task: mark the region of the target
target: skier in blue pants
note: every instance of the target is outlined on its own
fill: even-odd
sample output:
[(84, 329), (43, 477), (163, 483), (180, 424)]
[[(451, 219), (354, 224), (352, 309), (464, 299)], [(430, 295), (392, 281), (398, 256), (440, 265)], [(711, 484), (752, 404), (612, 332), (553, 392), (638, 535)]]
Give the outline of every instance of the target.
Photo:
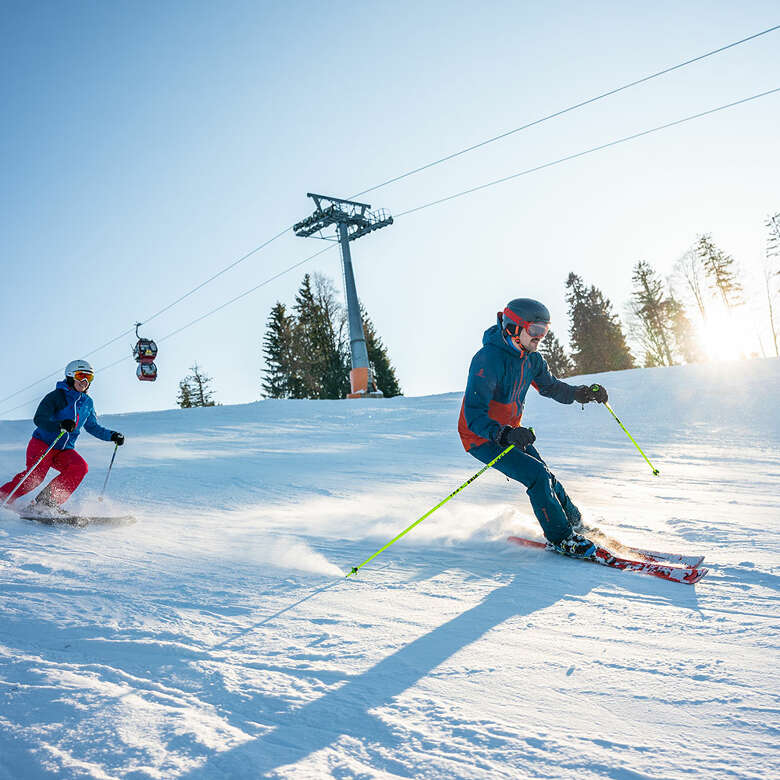
[(550, 315), (546, 307), (534, 299), (520, 298), (511, 301), (497, 316), (497, 322), (483, 334), (483, 346), (472, 359), (458, 426), (463, 445), (468, 453), (484, 463), (490, 462), (511, 444), (515, 447), (493, 467), (525, 486), (535, 514), (549, 543), (559, 551), (566, 554), (586, 557), (594, 552), (594, 543), (575, 532), (581, 521), (580, 512), (533, 445), (536, 437), (531, 429), (521, 426), (525, 396), (532, 385), (542, 395), (564, 404), (608, 401), (607, 390), (600, 386), (595, 390), (586, 385), (574, 386), (555, 378), (537, 348), (549, 329)]

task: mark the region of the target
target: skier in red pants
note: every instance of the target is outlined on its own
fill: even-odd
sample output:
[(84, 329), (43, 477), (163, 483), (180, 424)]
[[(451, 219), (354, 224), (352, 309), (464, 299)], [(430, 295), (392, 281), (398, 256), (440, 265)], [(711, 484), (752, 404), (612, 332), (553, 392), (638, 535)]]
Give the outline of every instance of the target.
[(124, 437), (121, 433), (104, 428), (97, 421), (92, 400), (86, 393), (95, 375), (91, 366), (86, 360), (73, 360), (65, 367), (65, 381), (58, 382), (56, 388), (42, 399), (34, 417), (36, 427), (27, 448), (25, 469), (0, 488), (0, 502), (4, 502), (11, 496), (13, 500), (32, 491), (42, 483), (51, 467), (61, 473), (38, 494), (30, 509), (41, 514), (54, 514), (64, 512), (59, 507), (72, 495), (87, 473), (88, 464), (75, 450), (75, 443), (82, 428), (97, 438), (120, 445), (124, 444)]

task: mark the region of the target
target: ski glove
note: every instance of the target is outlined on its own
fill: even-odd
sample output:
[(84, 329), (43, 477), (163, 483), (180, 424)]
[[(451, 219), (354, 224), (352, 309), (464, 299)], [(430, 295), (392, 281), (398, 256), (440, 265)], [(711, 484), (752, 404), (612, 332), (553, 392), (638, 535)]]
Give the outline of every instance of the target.
[(69, 419), (60, 421), (60, 428), (65, 431), (69, 433), (74, 432), (76, 425), (76, 421)]
[(498, 436), (497, 443), (503, 448), (513, 445), (523, 450), (534, 442), (536, 438), (534, 433), (530, 428), (522, 427), (514, 427), (507, 425), (501, 429)]
[(575, 388), (574, 399), (577, 402), (583, 404), (594, 401), (600, 403), (606, 403), (608, 400), (608, 394), (605, 388), (597, 384), (589, 386), (585, 385), (579, 386)]
[(120, 446), (124, 444), (125, 438), (123, 434), (115, 431), (111, 435), (111, 441), (115, 443), (116, 445)]

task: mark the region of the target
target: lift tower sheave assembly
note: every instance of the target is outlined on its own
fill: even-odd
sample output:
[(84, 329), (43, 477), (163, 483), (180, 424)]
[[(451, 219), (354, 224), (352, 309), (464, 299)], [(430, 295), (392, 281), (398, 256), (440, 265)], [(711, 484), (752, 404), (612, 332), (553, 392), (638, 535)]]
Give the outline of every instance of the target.
[[(347, 306), (351, 353), (350, 392), (348, 398), (382, 397), (382, 391), (378, 389), (370, 367), (353, 270), (349, 242), (393, 223), (393, 218), (384, 209), (371, 212), (371, 205), (312, 193), (306, 195), (314, 200), (316, 208), (313, 214), (293, 226), (294, 233), (301, 237), (315, 236), (325, 240), (338, 240), (340, 244)], [(335, 225), (337, 238), (323, 235), (323, 230)]]

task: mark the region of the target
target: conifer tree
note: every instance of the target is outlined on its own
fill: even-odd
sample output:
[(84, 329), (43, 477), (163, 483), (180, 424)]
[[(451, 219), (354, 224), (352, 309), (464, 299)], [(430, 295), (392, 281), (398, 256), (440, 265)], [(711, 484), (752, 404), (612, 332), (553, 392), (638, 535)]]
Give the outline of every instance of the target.
[(210, 388), (210, 383), (214, 380), (204, 374), (196, 362), (190, 369), (192, 373), (184, 378), (179, 385), (180, 390), (178, 402), (182, 408), (203, 407), (209, 407), (217, 405), (213, 399), (213, 392)]
[(633, 271), (632, 280), (634, 284), (629, 307), (632, 317), (632, 332), (645, 352), (645, 366), (673, 365), (672, 349), (673, 341), (673, 327), (663, 283), (651, 266), (646, 261), (639, 261)]
[(319, 398), (321, 386), (319, 365), (321, 358), (318, 352), (317, 306), (312, 288), (310, 275), (306, 274), (296, 295), (294, 304), (295, 320), (292, 343), (293, 363), (291, 370), (297, 381), (293, 398)]
[(387, 349), (378, 335), (372, 321), (361, 303), (361, 312), (364, 334), (369, 360), (377, 387), (385, 397), (391, 397), (403, 395), (393, 366), (387, 353)]
[(186, 379), (182, 379), (179, 384), (179, 392), (177, 398), (177, 402), (180, 408), (191, 408), (193, 405), (191, 397), (189, 384)]
[(742, 286), (737, 278), (734, 259), (715, 246), (710, 234), (700, 236), (696, 246), (698, 258), (701, 264), (714, 292), (720, 296), (726, 308), (731, 309), (741, 304)]
[(263, 343), (263, 352), (265, 363), (261, 387), (263, 396), (271, 398), (303, 397), (297, 394), (298, 384), (294, 370), (293, 349), (293, 322), (291, 316), (287, 314), (286, 307), (281, 302), (277, 302), (272, 309), (267, 324), (267, 328)]
[(634, 361), (625, 339), (619, 319), (613, 312), (611, 303), (596, 286), (586, 287), (581, 277), (571, 272), (566, 282), (570, 321), (570, 339), (572, 347), (572, 358), (577, 374), (627, 369), (634, 367)]
[(558, 378), (563, 378), (570, 376), (574, 373), (574, 366), (566, 351), (552, 330), (550, 329), (542, 342), (539, 350), (546, 362), (551, 373)]

